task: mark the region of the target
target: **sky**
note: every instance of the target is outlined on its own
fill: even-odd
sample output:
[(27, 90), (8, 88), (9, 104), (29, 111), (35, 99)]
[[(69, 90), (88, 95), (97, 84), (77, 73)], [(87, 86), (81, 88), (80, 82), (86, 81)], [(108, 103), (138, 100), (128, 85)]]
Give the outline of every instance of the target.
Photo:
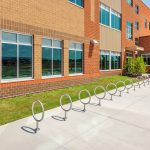
[(150, 7), (150, 0), (143, 0), (143, 1), (146, 5)]

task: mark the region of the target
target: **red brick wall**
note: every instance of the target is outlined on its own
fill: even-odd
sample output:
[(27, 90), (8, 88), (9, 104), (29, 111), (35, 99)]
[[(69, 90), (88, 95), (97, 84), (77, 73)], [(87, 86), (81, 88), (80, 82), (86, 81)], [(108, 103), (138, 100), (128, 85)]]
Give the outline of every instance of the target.
[(100, 49), (99, 44), (97, 44), (93, 46), (90, 44), (90, 40), (93, 39), (99, 41), (99, 34), (100, 30), (99, 25), (99, 10), (100, 2), (97, 0), (87, 0), (85, 1), (84, 10), (85, 16), (84, 20), (84, 24), (85, 36), (87, 39), (84, 46), (84, 73), (87, 74), (98, 73), (99, 71), (99, 51)]
[(144, 52), (142, 53), (148, 53), (149, 52), (150, 54), (150, 35), (148, 36), (140, 37), (139, 44), (141, 47), (144, 47)]
[[(135, 38), (140, 38), (138, 37), (150, 35), (150, 31), (148, 27), (148, 23), (150, 20), (150, 9), (140, 0), (133, 0), (133, 5), (131, 8), (130, 4), (129, 6), (126, 0), (122, 0), (122, 46), (123, 58), (124, 58), (125, 54), (125, 49), (126, 47), (130, 47), (135, 45)], [(130, 21), (129, 22), (133, 23), (133, 40), (130, 40), (126, 39), (126, 21)], [(136, 30), (134, 27), (135, 20), (136, 21), (140, 22), (139, 23), (139, 30)], [(139, 13), (138, 16), (135, 12), (135, 5), (138, 5), (139, 7)], [(144, 18), (148, 19), (147, 20), (147, 28), (144, 28)], [(122, 58), (123, 62), (124, 62), (124, 59), (123, 60)]]

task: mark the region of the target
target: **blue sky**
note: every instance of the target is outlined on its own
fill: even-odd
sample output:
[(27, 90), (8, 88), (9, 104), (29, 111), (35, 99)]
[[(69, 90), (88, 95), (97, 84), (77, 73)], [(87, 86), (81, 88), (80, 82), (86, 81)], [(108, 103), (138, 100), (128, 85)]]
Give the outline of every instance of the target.
[(143, 1), (146, 5), (150, 7), (150, 0), (143, 0)]

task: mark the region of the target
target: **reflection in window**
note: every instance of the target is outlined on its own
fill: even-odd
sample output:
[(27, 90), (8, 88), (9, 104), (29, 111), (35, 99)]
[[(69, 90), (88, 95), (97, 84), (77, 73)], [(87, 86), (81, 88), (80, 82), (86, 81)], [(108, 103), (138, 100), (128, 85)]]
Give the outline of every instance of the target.
[(17, 79), (21, 78), (32, 77), (32, 40), (32, 36), (19, 34), (4, 32), (2, 32), (2, 78), (3, 80), (8, 79)]
[(2, 79), (8, 79), (17, 78), (17, 45), (11, 44), (2, 44)]
[(132, 33), (133, 35), (132, 30), (132, 23), (131, 23), (127, 21), (126, 24), (126, 35), (127, 39), (132, 39)]
[(110, 69), (109, 65), (110, 67), (110, 52), (109, 51), (105, 51), (101, 50), (100, 53), (100, 69), (103, 70), (109, 70)]
[(110, 8), (102, 4), (101, 3), (100, 12), (100, 23), (104, 25), (109, 26), (110, 24), (110, 20), (109, 22), (110, 18), (110, 9), (109, 11)]
[(118, 30), (121, 30), (121, 18), (120, 14), (112, 10), (111, 13), (111, 27)]
[(111, 69), (120, 69), (121, 66), (120, 65), (121, 61), (120, 57), (121, 59), (120, 53), (112, 52), (111, 53)]
[(101, 50), (100, 53), (100, 70), (107, 70), (120, 69), (121, 67), (121, 56), (119, 52), (113, 52), (105, 50)]
[(70, 74), (81, 73), (83, 72), (83, 64), (82, 66), (83, 62), (83, 48), (82, 44), (76, 43), (72, 43), (70, 44), (69, 55), (69, 72)]
[(85, 0), (68, 0), (71, 2), (81, 7), (83, 7), (83, 3), (85, 3), (83, 1)]
[(46, 76), (61, 75), (61, 69), (62, 53), (62, 42), (58, 40), (47, 39), (43, 38), (42, 43), (42, 76)]

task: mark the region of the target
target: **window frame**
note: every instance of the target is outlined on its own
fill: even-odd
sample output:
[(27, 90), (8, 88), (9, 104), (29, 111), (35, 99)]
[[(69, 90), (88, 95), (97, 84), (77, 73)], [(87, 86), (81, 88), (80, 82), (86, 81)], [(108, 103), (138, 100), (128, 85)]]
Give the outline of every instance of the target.
[(131, 0), (131, 3), (129, 3), (129, 0), (126, 0), (128, 5), (132, 7), (133, 7), (133, 0)]
[[(122, 18), (121, 13), (120, 13), (108, 6), (103, 3), (100, 3), (99, 9), (100, 8), (99, 12), (100, 10), (99, 14), (100, 12), (99, 24), (105, 27), (112, 29), (116, 31), (121, 32), (122, 28)], [(104, 7), (102, 8), (109, 12), (109, 25), (105, 25), (104, 23), (101, 23), (101, 8)], [(118, 15), (120, 19), (120, 30), (112, 27), (112, 13), (115, 13), (117, 17)], [(107, 9), (108, 7), (108, 11)]]
[[(69, 44), (68, 57), (69, 55), (70, 50), (71, 51), (75, 51), (75, 73), (71, 73), (69, 72), (70, 68), (68, 67), (68, 71), (69, 75), (70, 76), (83, 75), (84, 73), (84, 59), (83, 61), (84, 57), (84, 44), (79, 42), (74, 41), (70, 41)], [(77, 73), (76, 70), (76, 63), (77, 65), (76, 58), (76, 51), (81, 51), (82, 53), (82, 72), (81, 73)], [(81, 50), (74, 48), (76, 49), (70, 48), (70, 44), (72, 43), (74, 44), (78, 44), (82, 45), (82, 50), (80, 49)], [(68, 59), (70, 59), (69, 56)], [(69, 66), (69, 64), (67, 65)]]
[(134, 7), (135, 10), (135, 12), (138, 16), (139, 12), (139, 5), (135, 4), (135, 9)]
[[(43, 38), (42, 36), (42, 42), (44, 38), (45, 39), (51, 40), (52, 44), (51, 42), (51, 46), (45, 46), (44, 47), (42, 43), (41, 48), (43, 51), (43, 47), (46, 48), (51, 48), (52, 50), (52, 75), (47, 76), (43, 76), (43, 69), (42, 72), (42, 79), (55, 78), (63, 77), (62, 63), (61, 66), (61, 74), (59, 75), (54, 75), (53, 72), (53, 50), (57, 48), (60, 49), (61, 49), (61, 64), (63, 60), (63, 43), (61, 39), (56, 38), (52, 38), (44, 36)], [(54, 40), (62, 42), (61, 43), (61, 47), (62, 48), (58, 47), (53, 46), (53, 41), (56, 41)], [(42, 58), (43, 60), (43, 57)]]
[[(2, 70), (3, 72), (2, 65), (2, 59), (1, 59), (0, 64), (1, 71), (0, 72), (0, 83), (15, 82), (19, 81), (23, 81), (34, 80), (34, 56), (33, 58), (34, 54), (33, 55), (34, 51), (34, 47), (33, 42), (34, 44), (33, 37), (34, 39), (33, 35), (25, 33), (12, 31), (6, 30), (0, 30), (0, 58), (3, 58), (2, 57), (2, 44), (12, 44), (17, 46), (17, 78), (7, 79), (2, 79)], [(19, 45), (26, 46), (31, 46), (32, 48), (32, 76), (30, 77), (23, 77), (19, 78)], [(8, 33), (16, 34), (17, 37), (16, 42), (3, 42), (2, 38), (2, 34), (3, 32)], [(21, 35), (30, 36), (32, 41), (32, 43), (31, 44), (27, 44), (19, 42), (19, 35)]]
[(84, 0), (82, 0), (82, 2), (83, 6), (78, 5), (76, 1), (76, 0), (74, 1), (76, 2), (70, 2), (72, 1), (68, 0), (68, 2), (80, 8), (84, 8)]
[[(141, 54), (141, 55), (144, 59), (145, 57), (143, 56), (149, 56), (150, 59), (150, 53), (146, 54)], [(146, 64), (147, 67), (149, 67), (150, 65), (149, 63), (148, 65)], [(147, 59), (149, 58), (147, 57), (145, 58)], [(144, 62), (145, 62), (145, 61), (144, 60)]]
[[(133, 40), (133, 23), (129, 22), (131, 21), (126, 21), (126, 39), (129, 40)], [(131, 28), (131, 36), (128, 31), (129, 28), (128, 23), (132, 24), (131, 25), (130, 30)], [(129, 38), (129, 34), (131, 37), (132, 38)]]
[[(121, 52), (109, 50), (100, 49), (100, 57), (101, 55), (102, 50), (103, 52), (107, 51), (105, 52), (109, 52), (109, 69), (105, 70), (102, 70), (100, 66), (100, 69), (98, 70), (103, 71), (107, 71), (105, 72), (110, 71), (122, 70), (121, 65)], [(112, 69), (112, 53), (118, 54), (120, 57), (120, 69)], [(116, 56), (116, 55), (115, 54), (115, 56)]]

